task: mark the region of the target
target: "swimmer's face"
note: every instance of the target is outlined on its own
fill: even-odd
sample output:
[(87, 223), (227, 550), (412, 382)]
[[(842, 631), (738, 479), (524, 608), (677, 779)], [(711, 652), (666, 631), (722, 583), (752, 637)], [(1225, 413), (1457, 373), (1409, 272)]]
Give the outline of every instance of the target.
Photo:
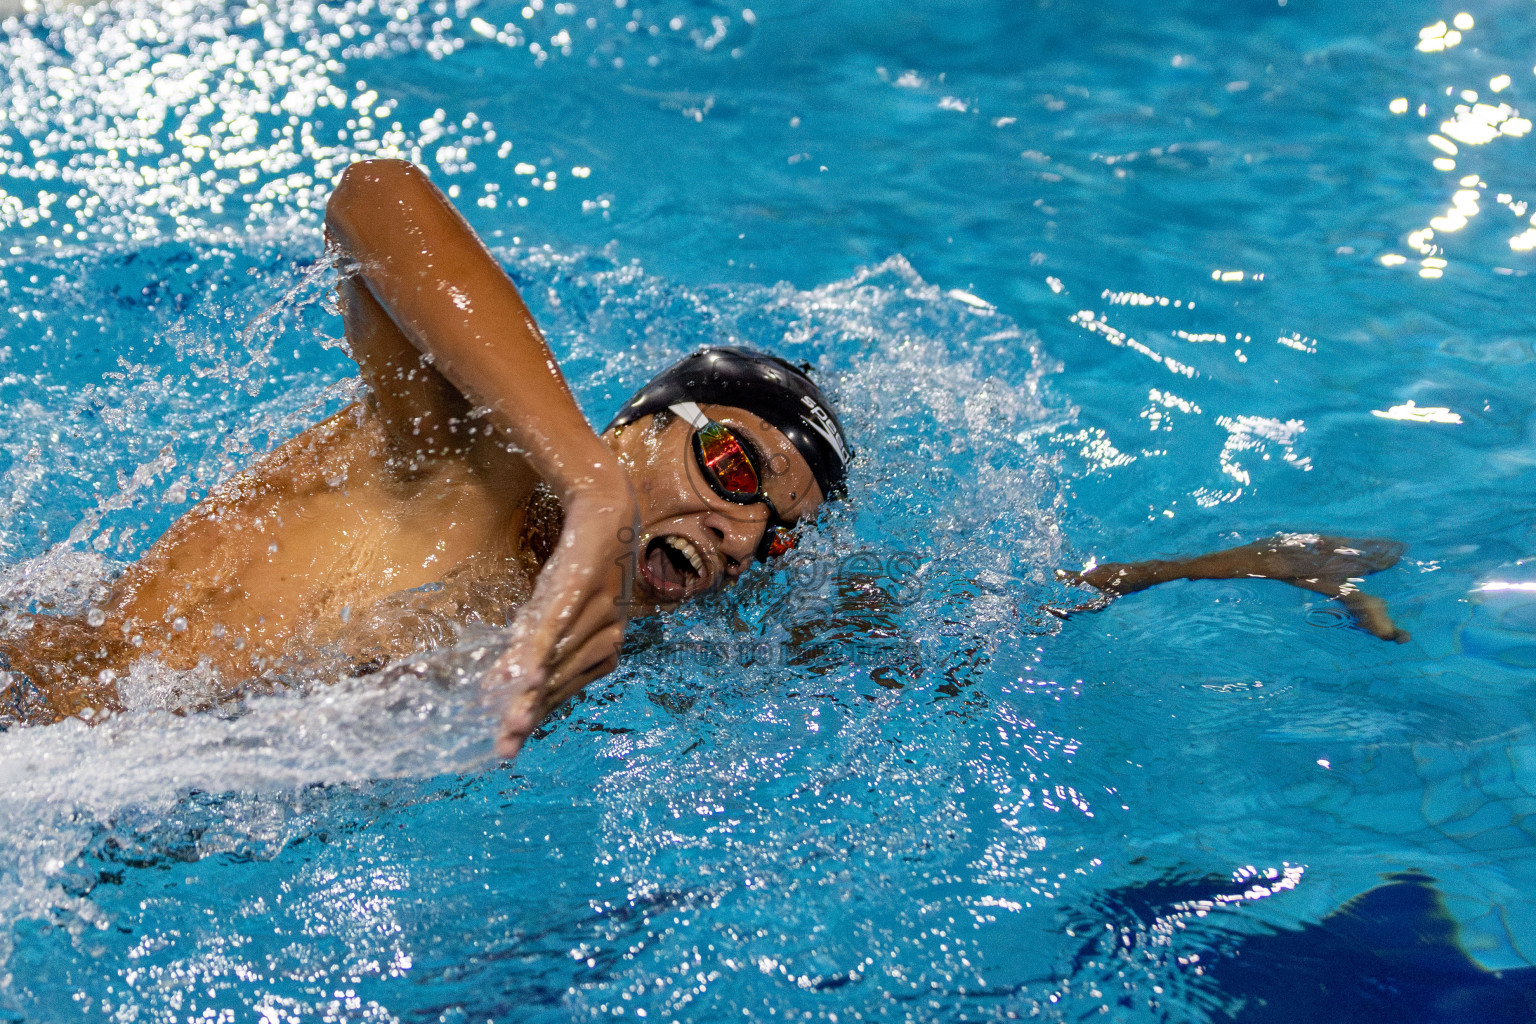
[[(629, 471), (639, 507), (641, 530), (638, 540), (637, 597), (642, 605), (666, 606), (728, 585), (751, 566), (772, 514), (765, 503), (736, 504), (716, 494), (706, 479), (693, 450), (694, 427), (676, 415), (647, 416), (602, 436)], [(747, 447), (758, 468), (762, 489), (785, 522), (807, 521), (824, 498), (807, 462), (783, 434), (762, 418), (733, 406), (700, 405), (706, 416), (730, 428)]]

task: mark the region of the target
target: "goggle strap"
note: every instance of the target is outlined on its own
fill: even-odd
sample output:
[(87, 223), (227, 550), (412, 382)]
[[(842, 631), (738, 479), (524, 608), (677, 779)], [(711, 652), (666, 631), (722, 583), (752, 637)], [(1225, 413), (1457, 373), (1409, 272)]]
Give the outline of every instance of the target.
[(702, 429), (709, 424), (710, 419), (695, 402), (680, 402), (670, 406), (668, 410), (680, 417), (696, 430)]

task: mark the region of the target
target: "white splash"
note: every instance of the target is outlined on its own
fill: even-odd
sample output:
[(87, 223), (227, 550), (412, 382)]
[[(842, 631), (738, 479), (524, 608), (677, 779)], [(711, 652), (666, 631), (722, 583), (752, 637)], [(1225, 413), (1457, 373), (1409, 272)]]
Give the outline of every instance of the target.
[(1408, 422), (1458, 425), (1463, 422), (1461, 416), (1444, 407), (1417, 407), (1412, 399), (1403, 404), (1391, 407), (1387, 410), (1372, 410), (1372, 415), (1383, 418)]

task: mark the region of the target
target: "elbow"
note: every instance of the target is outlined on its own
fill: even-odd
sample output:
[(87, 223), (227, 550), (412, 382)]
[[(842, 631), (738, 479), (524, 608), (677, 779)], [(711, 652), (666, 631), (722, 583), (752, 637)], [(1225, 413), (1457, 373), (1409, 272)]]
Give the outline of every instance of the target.
[(326, 230), (329, 238), (344, 245), (351, 241), (352, 231), (348, 229), (356, 223), (358, 216), (370, 210), (374, 211), (391, 199), (407, 199), (433, 189), (424, 172), (409, 161), (396, 159), (359, 160), (349, 165), (341, 175), (327, 203), (326, 214)]
[(346, 197), (357, 191), (392, 186), (397, 187), (405, 182), (425, 181), (426, 176), (418, 167), (409, 161), (401, 159), (372, 159), (353, 162), (342, 173), (332, 197), (334, 203), (338, 197)]

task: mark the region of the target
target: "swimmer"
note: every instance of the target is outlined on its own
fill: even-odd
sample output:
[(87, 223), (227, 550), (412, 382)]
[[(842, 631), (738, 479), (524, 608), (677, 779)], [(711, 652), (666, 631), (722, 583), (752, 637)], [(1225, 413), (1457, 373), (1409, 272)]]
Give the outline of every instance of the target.
[(736, 348), (706, 349), (664, 372), (633, 397), (600, 435), (589, 426), (513, 283), (444, 195), (410, 163), (379, 159), (349, 166), (328, 202), (324, 231), (342, 272), (337, 290), (347, 341), (369, 390), (367, 397), (288, 441), (244, 472), (214, 488), (101, 593), (83, 617), (25, 615), (0, 640), (10, 672), (11, 717), (33, 722), (99, 718), (123, 707), (117, 683), (141, 660), (217, 678), (230, 696), (279, 681), (326, 650), (357, 675), (404, 655), (452, 642), (460, 624), (511, 625), (510, 642), (483, 680), (502, 705), (495, 751), (510, 758), (549, 711), (616, 666), (627, 620), (729, 585), (753, 563), (793, 547), (796, 528), (842, 488), (851, 452), (832, 407), (804, 373), (784, 360)]

